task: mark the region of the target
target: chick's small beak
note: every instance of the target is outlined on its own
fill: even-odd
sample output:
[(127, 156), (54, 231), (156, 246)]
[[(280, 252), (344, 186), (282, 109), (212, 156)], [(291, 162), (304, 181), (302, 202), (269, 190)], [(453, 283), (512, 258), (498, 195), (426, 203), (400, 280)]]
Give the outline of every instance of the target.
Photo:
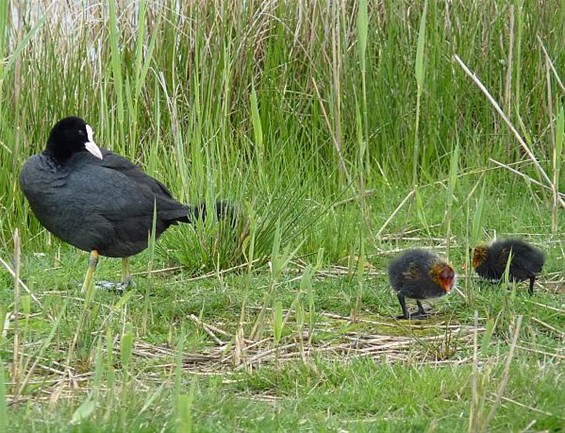
[(102, 153), (100, 149), (96, 144), (93, 139), (93, 133), (92, 128), (88, 125), (86, 125), (87, 136), (88, 140), (85, 144), (85, 147), (87, 151), (96, 157), (100, 159), (104, 159)]
[(449, 294), (451, 291), (453, 283), (453, 280), (447, 280), (443, 282), (443, 288), (446, 293)]

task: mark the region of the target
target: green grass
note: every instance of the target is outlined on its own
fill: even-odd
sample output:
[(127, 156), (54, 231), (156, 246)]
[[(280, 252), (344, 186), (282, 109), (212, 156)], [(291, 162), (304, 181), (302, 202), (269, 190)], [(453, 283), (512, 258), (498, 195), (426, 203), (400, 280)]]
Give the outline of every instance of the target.
[[(7, 2), (0, 2), (0, 224), (0, 431), (75, 432), (128, 431), (361, 431), (397, 432), (562, 431), (565, 425), (563, 387), (565, 225), (563, 221), (563, 132), (565, 6), (558, 2), (364, 2), (297, 4), (290, 2), (170, 2), (107, 3), (83, 9), (79, 3), (57, 1), (48, 9), (13, 12)], [(89, 256), (57, 240), (39, 225), (20, 191), (16, 176), (25, 159), (42, 149), (53, 122), (69, 114), (81, 115), (94, 127), (96, 143), (127, 156), (169, 186), (175, 196), (190, 204), (226, 199), (235, 204), (240, 219), (235, 229), (213, 220), (169, 229), (154, 246), (131, 259), (136, 287), (125, 294), (95, 290), (90, 298), (79, 292)], [(449, 257), (459, 274), (458, 292), (430, 303), (437, 315), (419, 324), (395, 321), (401, 310), (385, 279), (388, 260), (400, 250), (415, 246), (432, 247)], [(523, 237), (544, 249), (548, 259), (533, 298), (528, 298), (526, 283), (507, 288), (480, 281), (462, 268), (474, 243), (508, 235)], [(522, 145), (457, 61), (455, 55), (477, 76), (522, 138)], [(117, 281), (121, 271), (119, 260), (101, 258), (95, 279)], [(14, 230), (21, 234), (21, 280), (17, 297), (10, 270), (15, 266)]]

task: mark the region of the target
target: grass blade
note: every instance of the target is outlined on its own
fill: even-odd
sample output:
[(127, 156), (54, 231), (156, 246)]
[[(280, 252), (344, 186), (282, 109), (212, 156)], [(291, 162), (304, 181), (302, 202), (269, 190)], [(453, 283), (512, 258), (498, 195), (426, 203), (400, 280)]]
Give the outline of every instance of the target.
[(124, 82), (122, 76), (122, 61), (121, 57), (119, 29), (118, 27), (116, 7), (116, 0), (110, 0), (108, 4), (109, 8), (109, 33), (111, 53), (111, 67), (113, 79), (113, 83), (116, 94), (117, 112), (117, 117), (120, 130), (119, 138), (123, 139), (126, 135), (123, 133), (124, 113)]
[(0, 360), (0, 433), (8, 433), (8, 423), (7, 406), (6, 389), (6, 385), (4, 367), (4, 363), (1, 357)]
[(558, 219), (559, 197), (559, 184), (563, 151), (563, 145), (565, 138), (565, 115), (563, 105), (561, 105), (558, 112), (555, 129), (554, 147), (552, 153), (553, 178), (552, 181), (553, 203), (552, 210), (552, 230), (555, 234), (559, 229)]
[(414, 189), (418, 184), (418, 172), (420, 164), (419, 119), (420, 121), (420, 104), (425, 75), (424, 53), (425, 47), (426, 18), (428, 3), (426, 0), (420, 21), (420, 25), (418, 35), (415, 68), (415, 74), (417, 85), (416, 118), (415, 117), (414, 138), (413, 161), (413, 171), (412, 182)]
[(446, 199), (447, 207), (445, 216), (446, 224), (446, 256), (449, 260), (450, 254), (452, 227), (452, 220), (453, 218), (452, 213), (453, 203), (455, 199), (455, 190), (459, 173), (459, 144), (456, 145), (452, 152), (450, 162), (450, 166), (448, 180), (447, 196)]

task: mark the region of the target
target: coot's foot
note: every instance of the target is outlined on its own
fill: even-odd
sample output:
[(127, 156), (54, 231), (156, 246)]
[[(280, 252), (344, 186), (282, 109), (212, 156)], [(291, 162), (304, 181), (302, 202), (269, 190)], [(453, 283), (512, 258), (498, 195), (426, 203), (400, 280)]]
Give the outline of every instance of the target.
[(104, 281), (99, 281), (95, 283), (96, 288), (102, 290), (112, 292), (117, 292), (121, 293), (130, 288), (136, 284), (131, 280), (129, 281), (120, 282)]

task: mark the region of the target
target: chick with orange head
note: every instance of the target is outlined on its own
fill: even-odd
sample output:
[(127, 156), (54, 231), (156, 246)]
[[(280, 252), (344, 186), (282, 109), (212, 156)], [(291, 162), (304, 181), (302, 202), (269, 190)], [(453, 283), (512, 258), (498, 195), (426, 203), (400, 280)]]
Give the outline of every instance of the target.
[[(410, 249), (391, 261), (388, 267), (388, 275), (390, 284), (396, 292), (403, 313), (398, 319), (421, 319), (426, 318), (428, 314), (421, 304), (421, 300), (443, 296), (449, 293), (455, 285), (456, 277), (453, 267), (446, 261), (430, 251), (419, 249)], [(408, 313), (405, 298), (415, 299), (418, 307), (415, 313)]]
[(508, 276), (510, 281), (522, 281), (529, 280), (529, 291), (530, 297), (533, 293), (533, 289), (536, 277), (541, 273), (545, 260), (545, 256), (543, 252), (537, 248), (519, 239), (506, 239), (496, 241), (489, 245), (482, 244), (475, 247), (472, 253), (472, 265), (479, 276), (485, 279), (501, 282), (508, 265)]

